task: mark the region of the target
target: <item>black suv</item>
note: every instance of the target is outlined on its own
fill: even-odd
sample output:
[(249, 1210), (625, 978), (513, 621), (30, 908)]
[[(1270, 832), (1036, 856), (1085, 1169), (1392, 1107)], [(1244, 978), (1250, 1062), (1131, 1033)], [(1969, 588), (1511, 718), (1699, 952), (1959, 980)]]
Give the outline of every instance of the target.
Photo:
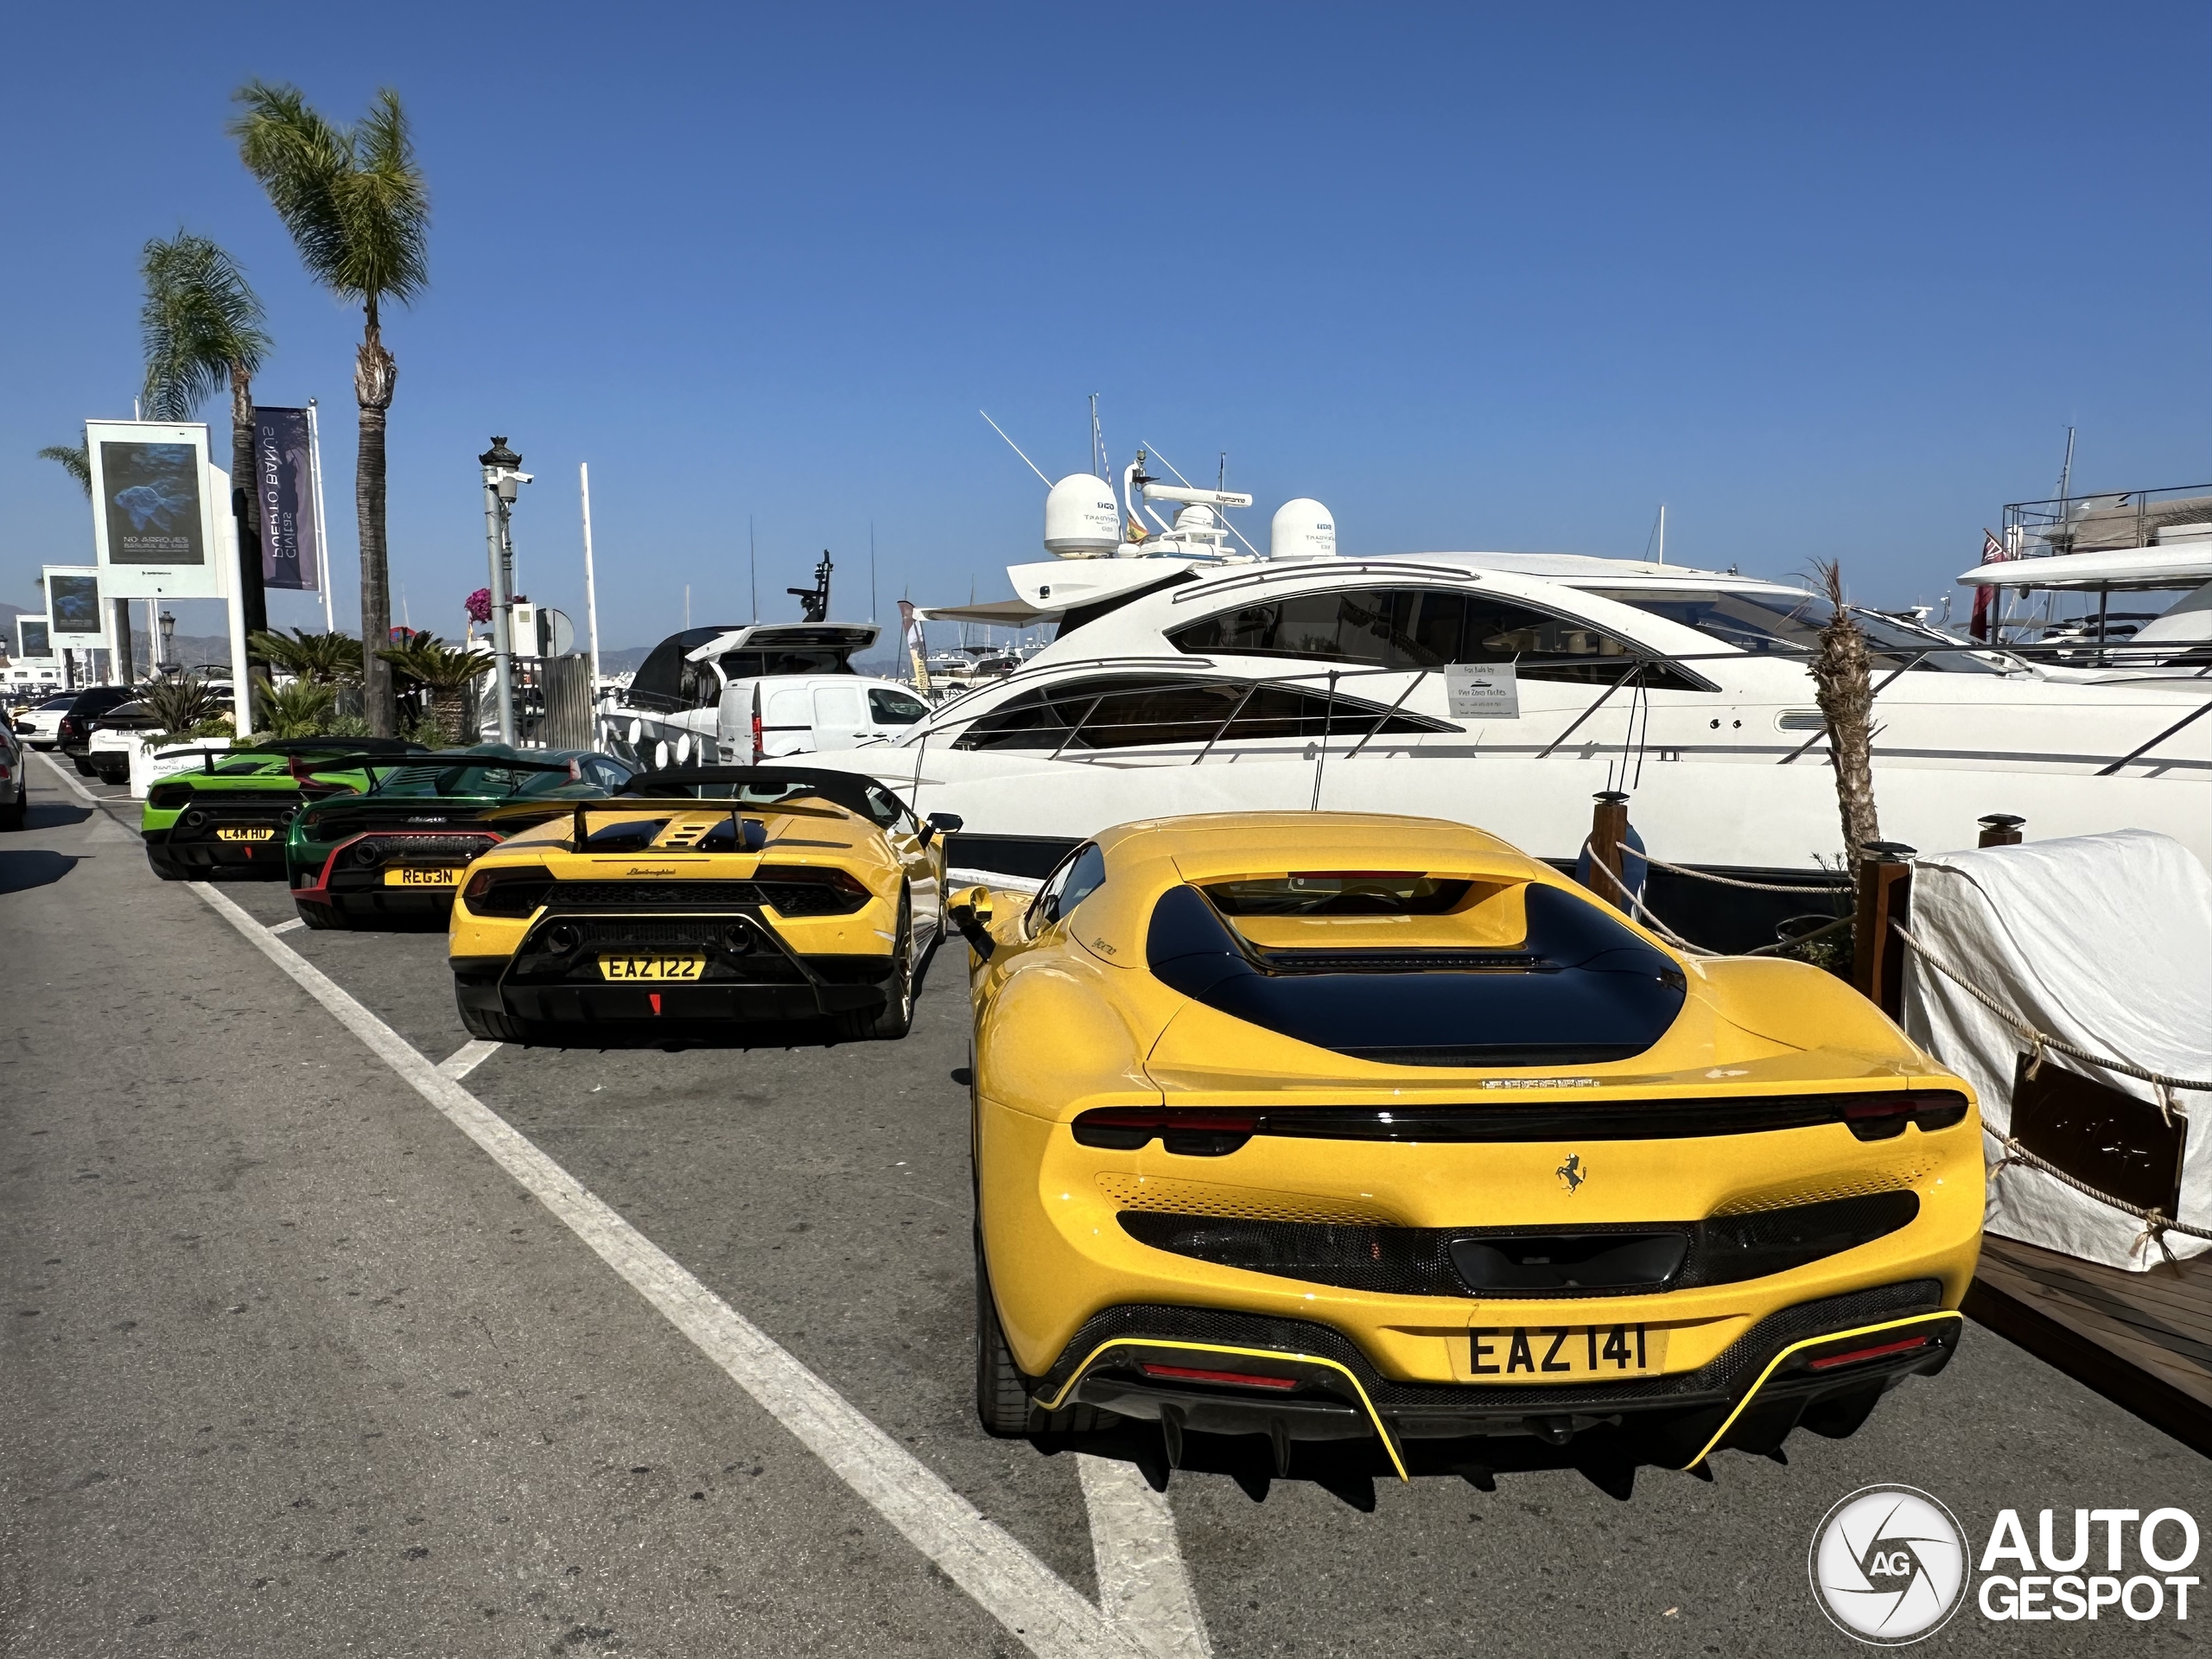
[(88, 756), (94, 721), (120, 704), (130, 701), (136, 694), (130, 687), (107, 685), (92, 687), (80, 693), (57, 726), (57, 747), (72, 759), (79, 775), (93, 777), (95, 770)]

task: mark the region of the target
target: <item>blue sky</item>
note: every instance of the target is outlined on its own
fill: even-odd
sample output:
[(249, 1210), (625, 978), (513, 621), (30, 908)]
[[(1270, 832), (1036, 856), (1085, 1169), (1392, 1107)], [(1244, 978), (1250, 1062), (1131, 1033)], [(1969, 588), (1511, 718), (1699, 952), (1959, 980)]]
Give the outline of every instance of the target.
[(0, 270), (0, 598), (30, 605), (39, 563), (90, 556), (87, 510), (37, 447), (71, 438), (86, 415), (127, 416), (137, 378), (136, 251), (180, 224), (216, 236), (244, 262), (269, 306), (277, 352), (257, 386), (264, 402), (321, 401), (341, 619), (356, 616), (350, 361), (359, 321), (312, 289), (223, 130), (229, 92), (249, 75), (295, 81), (328, 114), (351, 119), (379, 83), (402, 92), (435, 195), (430, 292), (386, 323), (401, 374), (390, 429), (393, 581), (416, 624), (458, 632), (461, 597), (486, 579), (475, 454), (505, 432), (537, 475), (516, 521), (524, 588), (582, 614), (576, 463), (591, 461), (604, 642), (636, 645), (694, 620), (747, 616), (747, 519), (756, 523), (764, 613), (784, 616), (823, 546), (838, 558), (837, 614), (866, 614), (872, 524), (880, 604), (1004, 594), (1003, 565), (1037, 557), (1042, 489), (976, 416), (985, 407), (1053, 474), (1084, 466), (1092, 391), (1117, 463), (1146, 440), (1195, 477), (1225, 450), (1255, 539), (1282, 499), (1322, 498), (1350, 553), (1501, 546), (1638, 555), (1664, 499), (1675, 559), (1783, 575), (1839, 555), (1855, 593), (1885, 604), (1941, 595), (2006, 500), (2050, 493), (2069, 423), (2080, 426), (2076, 484), (2122, 489), (2212, 477), (2207, 135), (2196, 84), (2212, 54), (2212, 10), (2201, 5), (1694, 8), (526, 8), (499, 26), (454, 7), (301, 8), (237, 16), (123, 5), (17, 13), (0, 80), (12, 256)]

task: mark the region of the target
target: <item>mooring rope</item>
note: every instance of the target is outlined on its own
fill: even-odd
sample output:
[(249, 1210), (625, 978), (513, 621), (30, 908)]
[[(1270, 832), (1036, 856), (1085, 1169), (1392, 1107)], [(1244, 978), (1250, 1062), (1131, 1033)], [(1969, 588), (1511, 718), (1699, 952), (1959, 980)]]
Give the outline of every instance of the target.
[(1903, 923), (1892, 920), (1891, 925), (1899, 937), (1928, 963), (1990, 1010), (2031, 1048), (2029, 1078), (2037, 1076), (2046, 1049), (2067, 1054), (2100, 1068), (2148, 1082), (2159, 1089), (2158, 1104), (2163, 1114), (2182, 1110), (2180, 1103), (2169, 1101), (2168, 1090), (2212, 1092), (2212, 1081), (2178, 1077), (2094, 1052), (2042, 1031), (1980, 988), (1930, 950)]
[(1729, 878), (1669, 862), (1649, 854), (1624, 847), (1625, 855), (1638, 857), (1655, 867), (1676, 874), (1730, 887), (1752, 891), (1797, 894), (1853, 891), (1856, 884), (1850, 880), (1783, 884), (1763, 883)]
[(2017, 1139), (2001, 1134), (1984, 1122), (1983, 1129), (2004, 1148), (2004, 1155), (1987, 1170), (1991, 1179), (1995, 1180), (2010, 1164), (2023, 1164), (2050, 1177), (2101, 1203), (2141, 1220), (2145, 1224), (2128, 1252), (2132, 1259), (2147, 1243), (2155, 1243), (2171, 1264), (2177, 1260), (2164, 1242), (2163, 1234), (2171, 1231), (2201, 1239), (2212, 1239), (2212, 1230), (2190, 1225), (2166, 1217), (2162, 1209), (2153, 1206), (2146, 1209), (2101, 1192), (2022, 1147)]
[[(1715, 958), (1731, 955), (1758, 957), (1778, 954), (1851, 925), (1856, 918), (1840, 917), (1798, 938), (1738, 953), (1712, 950), (1692, 944), (1659, 918), (1595, 853), (1586, 839), (1582, 852), (1590, 855), (1591, 868), (1603, 873), (1608, 881), (1667, 941), (1700, 957)], [(1802, 891), (1798, 889), (1774, 889), (1783, 891)]]

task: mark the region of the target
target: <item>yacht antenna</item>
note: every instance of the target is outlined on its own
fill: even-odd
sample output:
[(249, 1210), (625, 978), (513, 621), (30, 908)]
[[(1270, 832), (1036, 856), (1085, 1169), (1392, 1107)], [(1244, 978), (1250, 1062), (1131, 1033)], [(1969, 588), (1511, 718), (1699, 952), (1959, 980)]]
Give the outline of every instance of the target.
[(831, 571), (833, 568), (830, 550), (825, 549), (815, 569), (816, 585), (811, 589), (787, 588), (788, 594), (800, 600), (804, 622), (818, 623), (826, 620), (829, 604)]
[(755, 542), (753, 515), (748, 514), (748, 557), (752, 603), (752, 620), (756, 625), (759, 620), (757, 574), (757, 546)]
[(2060, 510), (2063, 520), (2065, 502), (2070, 485), (2070, 470), (2075, 445), (2075, 428), (2070, 423), (2068, 428), (2064, 454), (2058, 485), (2057, 493), (2061, 505)]
[(1052, 481), (986, 412), (979, 410), (979, 413), (1033, 472), (1051, 488)]
[(1657, 525), (1657, 563), (1663, 566), (1665, 560), (1666, 506), (1663, 501), (1659, 505)]
[[(1218, 523), (1244, 545), (1256, 557), (1262, 556), (1257, 548), (1228, 518), (1225, 510), (1221, 510)], [(1143, 453), (1158, 461), (1185, 487), (1193, 487), (1188, 480), (1154, 448), (1147, 444), (1143, 448)], [(1225, 489), (1225, 451), (1221, 453), (1221, 477), (1224, 482), (1217, 486)]]
[(1097, 410), (1098, 394), (1095, 391), (1090, 395), (1091, 444), (1092, 449), (1092, 471), (1103, 480), (1107, 480), (1109, 464)]
[(869, 620), (873, 624), (877, 619), (877, 603), (875, 534), (874, 523), (871, 519), (870, 529), (870, 601)]
[(1219, 455), (1217, 491), (1225, 491), (1226, 452), (1222, 451)]

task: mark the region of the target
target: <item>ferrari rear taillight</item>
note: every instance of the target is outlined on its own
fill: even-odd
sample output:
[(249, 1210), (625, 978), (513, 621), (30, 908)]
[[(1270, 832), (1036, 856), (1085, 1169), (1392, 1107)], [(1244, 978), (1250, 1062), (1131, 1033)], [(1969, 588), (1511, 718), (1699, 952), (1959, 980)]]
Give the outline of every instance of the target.
[(1953, 1127), (1964, 1117), (1966, 1099), (1954, 1091), (1912, 1091), (1909, 1090), (1838, 1097), (1844, 1118), (1856, 1137), (1862, 1141), (1888, 1139), (1902, 1133), (1909, 1122), (1927, 1131)]
[(1588, 1141), (1669, 1140), (1774, 1132), (1842, 1123), (1860, 1141), (1889, 1140), (1912, 1126), (1928, 1133), (1950, 1128), (1963, 1122), (1968, 1105), (1965, 1095), (1945, 1090), (1655, 1099), (1608, 1097), (1447, 1103), (1375, 1108), (1319, 1104), (1266, 1110), (1169, 1106), (1095, 1109), (1080, 1114), (1072, 1126), (1078, 1144), (1133, 1151), (1158, 1137), (1170, 1152), (1216, 1156), (1235, 1150), (1253, 1136), (1370, 1141), (1471, 1142), (1546, 1142), (1565, 1135)]
[(1238, 1149), (1260, 1128), (1263, 1115), (1250, 1111), (1217, 1111), (1197, 1109), (1105, 1108), (1084, 1112), (1077, 1118), (1073, 1131), (1079, 1145), (1128, 1151), (1140, 1148), (1158, 1136), (1168, 1151), (1184, 1155), (1219, 1156)]

